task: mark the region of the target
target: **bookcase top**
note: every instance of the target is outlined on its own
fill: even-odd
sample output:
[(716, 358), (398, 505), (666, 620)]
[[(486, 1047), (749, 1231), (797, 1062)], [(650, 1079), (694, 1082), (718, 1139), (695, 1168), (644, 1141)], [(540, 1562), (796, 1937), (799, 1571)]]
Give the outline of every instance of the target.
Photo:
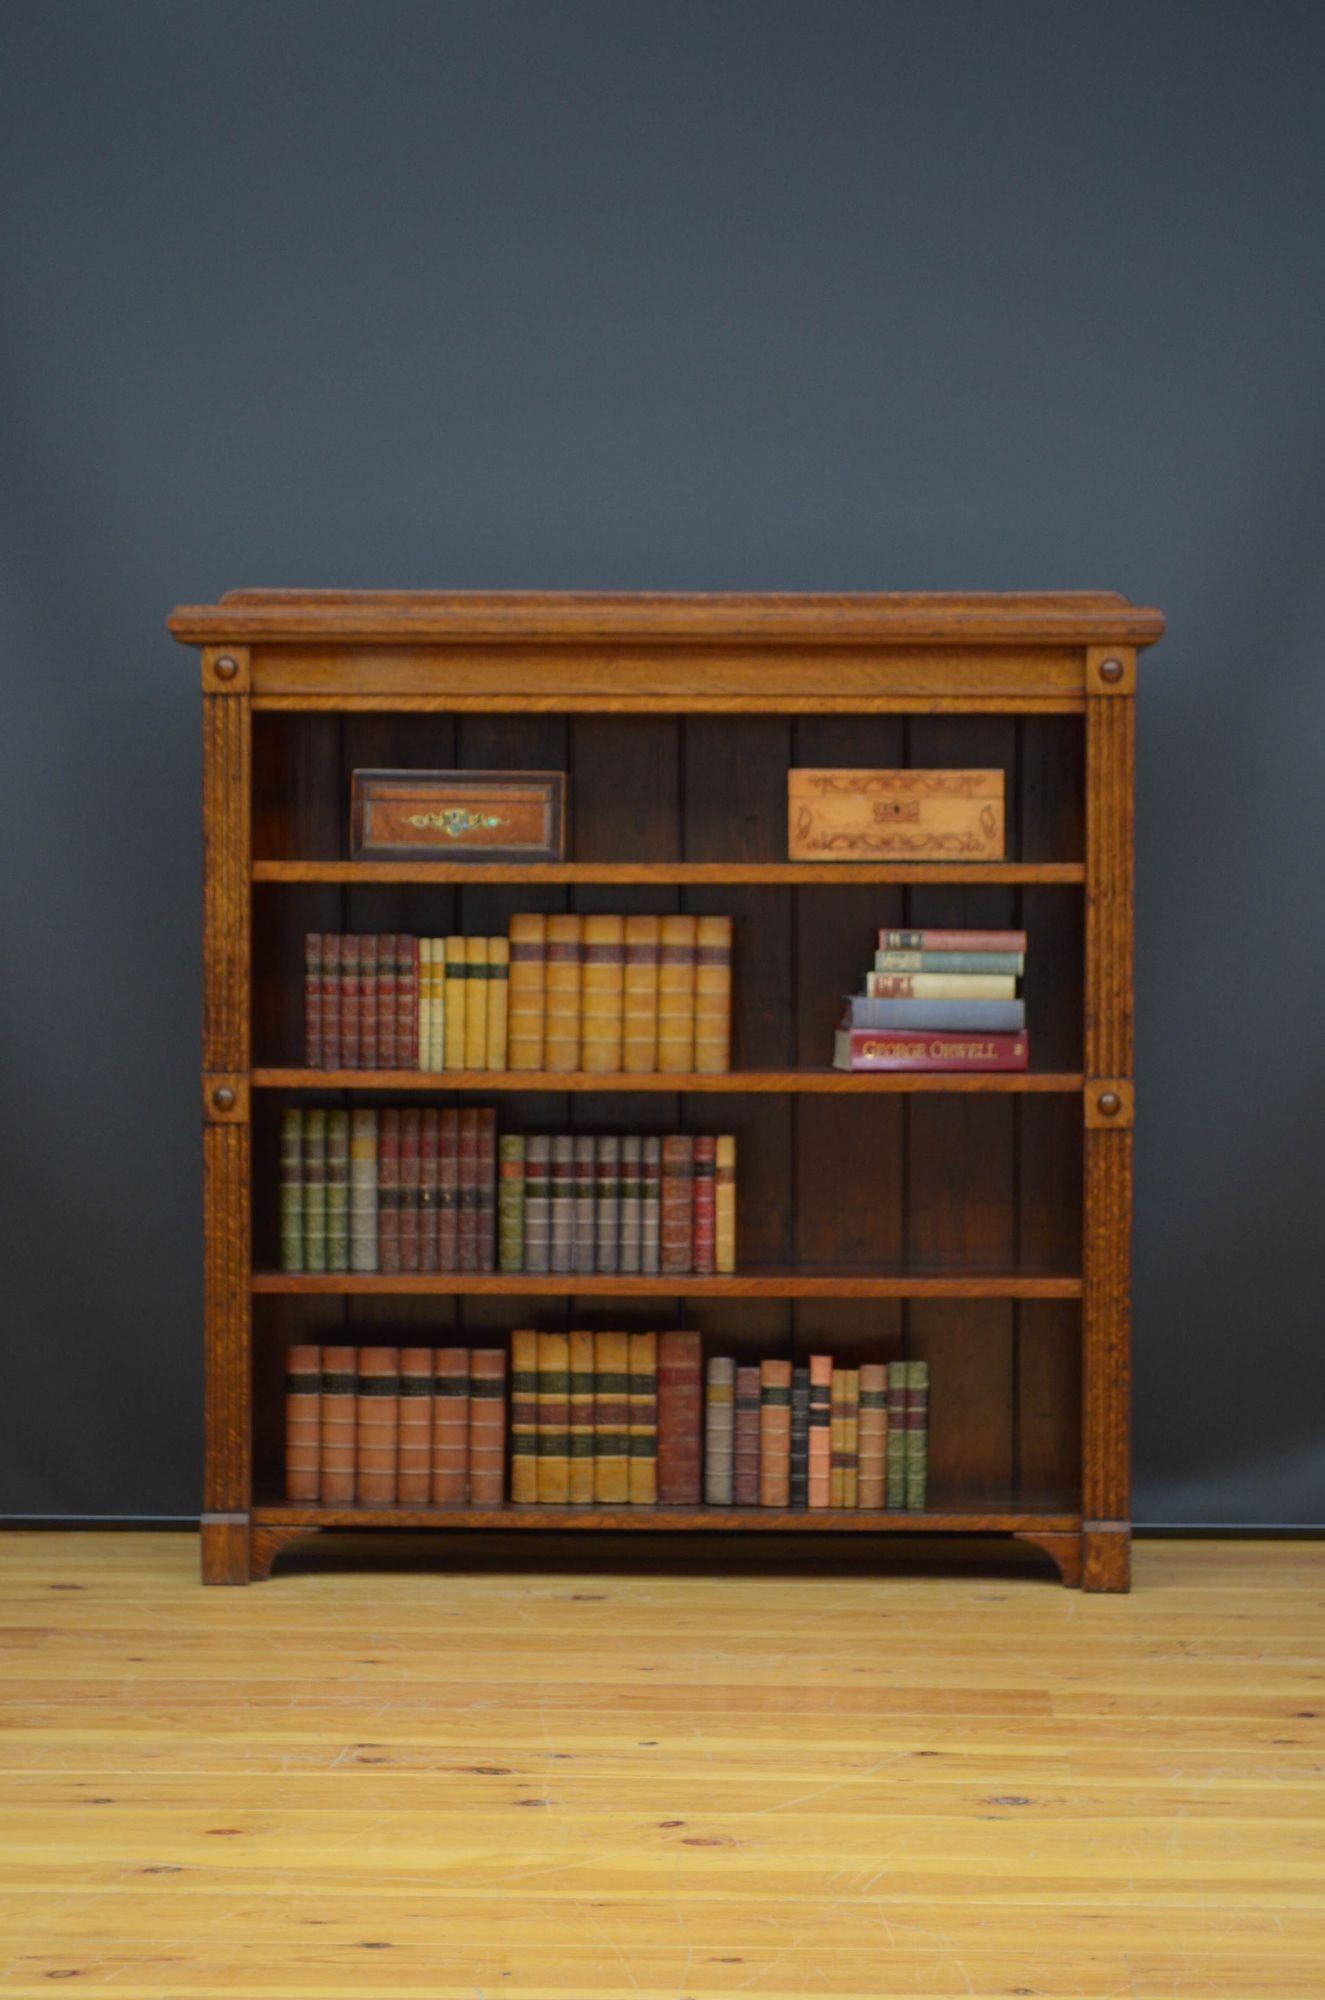
[(1162, 614), (1111, 592), (864, 593), (836, 594), (359, 591), (242, 589), (228, 592), (214, 605), (176, 607), (167, 622), (173, 637), (185, 644), (305, 642), (443, 644), (670, 642), (714, 645), (987, 644), (1110, 644), (1146, 647), (1160, 638), (1166, 626)]

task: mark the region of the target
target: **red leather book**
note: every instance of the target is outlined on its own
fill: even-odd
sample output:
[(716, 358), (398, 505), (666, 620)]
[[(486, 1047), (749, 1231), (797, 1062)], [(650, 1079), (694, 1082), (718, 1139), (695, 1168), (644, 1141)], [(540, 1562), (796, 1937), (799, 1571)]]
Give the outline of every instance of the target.
[(396, 1065), (401, 1068), (419, 1068), (418, 1013), (419, 985), (419, 939), (413, 936), (397, 935), (396, 994)]
[(362, 935), (358, 939), (359, 997), (359, 1068), (374, 1069), (379, 1067), (378, 1048), (378, 1005), (377, 990), (378, 968), (378, 938), (374, 935)]
[(305, 1016), (305, 1066), (314, 1069), (324, 1067), (323, 982), (323, 936), (318, 933), (306, 933), (305, 938), (305, 979), (304, 994)]
[(712, 1275), (716, 1270), (715, 1253), (716, 1137), (696, 1134), (692, 1143), (692, 1270), (697, 1275)]
[(881, 929), (878, 933), (878, 949), (885, 950), (1000, 952), (1025, 953), (1027, 949), (1027, 934), (1025, 930), (955, 929), (929, 928), (925, 929)]
[(671, 1331), (660, 1334), (658, 1348), (657, 1426), (658, 1430), (657, 1496), (659, 1503), (692, 1506), (700, 1505), (702, 1489), (702, 1462), (701, 1439), (703, 1412), (701, 1334), (689, 1331)]
[(434, 1107), (422, 1110), (420, 1121), (419, 1236), (419, 1269), (423, 1272), (435, 1272), (439, 1270), (440, 1114)]
[(661, 1191), (661, 1273), (669, 1275), (689, 1275), (692, 1271), (692, 1214), (693, 1140), (687, 1135), (666, 1135), (662, 1141)]
[(506, 1357), (505, 1349), (473, 1349), (470, 1360), (469, 1405), (469, 1499), (475, 1506), (501, 1506), (505, 1497)]
[(469, 1386), (470, 1351), (463, 1347), (442, 1347), (434, 1355), (433, 1393), (432, 1500), (439, 1505), (464, 1505), (468, 1491)]
[(342, 938), (337, 934), (323, 934), (321, 941), (321, 1022), (322, 1068), (335, 1069), (343, 1066), (341, 1058), (341, 970)]
[(834, 1068), (853, 1071), (1024, 1071), (1028, 1066), (1028, 1039), (1025, 1033), (982, 1034), (977, 1032), (854, 1029), (840, 1026), (835, 1039)]
[(403, 1272), (417, 1272), (420, 1268), (420, 1111), (415, 1106), (401, 1109), (399, 1116), (399, 1133), (400, 1137), (398, 1230), (400, 1250), (400, 1267)]
[(399, 1350), (393, 1347), (366, 1347), (359, 1349), (356, 1421), (356, 1494), (360, 1505), (391, 1505), (396, 1499), (399, 1387)]
[(761, 1361), (760, 1374), (759, 1505), (786, 1509), (790, 1503), (791, 1361), (769, 1358)]
[(475, 1144), (475, 1229), (476, 1269), (482, 1272), (495, 1271), (496, 1264), (496, 1111), (491, 1109), (479, 1109), (476, 1115)]
[(760, 1491), (760, 1370), (757, 1365), (740, 1366), (736, 1369), (732, 1500), (735, 1507), (754, 1507), (759, 1505)]
[(831, 1488), (831, 1407), (833, 1363), (830, 1355), (812, 1355), (809, 1360), (810, 1396), (807, 1447), (807, 1505), (814, 1509), (826, 1509), (830, 1506)]
[(286, 1350), (285, 1407), (285, 1497), (293, 1503), (316, 1502), (319, 1496), (320, 1461), (321, 1350), (315, 1345), (295, 1344)]
[(361, 1014), (359, 960), (361, 939), (355, 934), (343, 934), (340, 939), (339, 970), (340, 1067), (350, 1069), (361, 1068), (360, 1018)]
[(322, 1505), (352, 1505), (355, 1497), (355, 1449), (356, 1435), (357, 1351), (353, 1346), (335, 1345), (321, 1348), (320, 1472), (319, 1495)]
[(457, 1270), (469, 1273), (478, 1272), (478, 1151), (479, 1141), (477, 1109), (465, 1107), (459, 1111), (458, 1161)]
[(376, 1003), (377, 1056), (374, 1066), (387, 1069), (397, 1067), (396, 1033), (397, 1019), (396, 989), (397, 985), (397, 955), (399, 940), (395, 934), (382, 934), (376, 940), (377, 967)]
[(383, 1273), (399, 1273), (401, 1269), (400, 1198), (400, 1110), (387, 1107), (380, 1112), (378, 1123), (378, 1269)]
[(427, 1505), (431, 1496), (432, 1394), (433, 1359), (432, 1349), (425, 1347), (410, 1347), (401, 1349), (400, 1356), (397, 1498), (402, 1505)]
[(451, 1107), (440, 1114), (439, 1187), (438, 1214), (438, 1268), (444, 1272), (454, 1272), (459, 1268), (458, 1249), (460, 1202), (459, 1171), (459, 1111)]

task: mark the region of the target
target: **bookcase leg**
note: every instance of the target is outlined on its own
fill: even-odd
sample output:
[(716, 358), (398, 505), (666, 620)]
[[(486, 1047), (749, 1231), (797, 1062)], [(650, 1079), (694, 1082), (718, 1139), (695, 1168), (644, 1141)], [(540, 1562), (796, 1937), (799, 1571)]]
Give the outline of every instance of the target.
[(203, 1514), (200, 1525), (202, 1581), (206, 1584), (237, 1585), (249, 1582), (250, 1542), (249, 1517), (245, 1514)]
[(1130, 1556), (1131, 1544), (1130, 1531), (1126, 1524), (1087, 1524), (1083, 1533), (1083, 1588), (1090, 1593), (1125, 1593), (1130, 1590), (1131, 1574)]
[(254, 1527), (249, 1535), (247, 1559), (247, 1572), (244, 1580), (265, 1580), (269, 1578), (276, 1558), (289, 1544), (320, 1532), (316, 1527), (295, 1526)]
[(1062, 1582), (1068, 1588), (1078, 1588), (1082, 1582), (1082, 1537), (1076, 1532), (1044, 1532), (1025, 1530), (1016, 1532), (1014, 1538), (1040, 1549), (1049, 1556), (1057, 1568)]

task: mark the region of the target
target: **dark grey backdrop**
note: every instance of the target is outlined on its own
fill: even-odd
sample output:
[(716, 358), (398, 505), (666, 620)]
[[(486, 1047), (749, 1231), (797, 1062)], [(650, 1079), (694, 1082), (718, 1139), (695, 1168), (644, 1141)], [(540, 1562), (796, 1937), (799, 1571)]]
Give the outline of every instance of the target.
[(1322, 130), (1325, 9), (1313, 4), (735, 0), (216, 4), (0, 4), (3, 780), (4, 1390), (0, 1397), (0, 1507), (20, 1513), (188, 1515), (199, 1503), (197, 672), (162, 626), (169, 606), (246, 584), (835, 588), (1112, 586), (1168, 611), (1172, 635), (1143, 665), (1140, 760), (1136, 1511), (1149, 1523), (1299, 1523), (1325, 1520), (1325, 1343), (1320, 1305), (1323, 942), (1319, 805), (1325, 783)]

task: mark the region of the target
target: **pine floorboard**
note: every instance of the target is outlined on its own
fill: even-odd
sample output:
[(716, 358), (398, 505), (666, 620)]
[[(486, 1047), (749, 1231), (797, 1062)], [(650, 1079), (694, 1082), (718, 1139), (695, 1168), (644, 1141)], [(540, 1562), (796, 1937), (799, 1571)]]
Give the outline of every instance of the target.
[(1004, 1996), (1252, 1999), (1325, 1993), (1325, 1543), (1141, 1542), (1131, 1597), (1088, 1597), (1062, 1588), (1030, 1550), (975, 1564), (950, 1551), (679, 1542), (505, 1538), (349, 1539), (283, 1558), (268, 1584), (204, 1591), (190, 1534), (10, 1533), (0, 1537), (0, 1996), (103, 1990), (121, 1996), (451, 2000), (666, 2000)]

